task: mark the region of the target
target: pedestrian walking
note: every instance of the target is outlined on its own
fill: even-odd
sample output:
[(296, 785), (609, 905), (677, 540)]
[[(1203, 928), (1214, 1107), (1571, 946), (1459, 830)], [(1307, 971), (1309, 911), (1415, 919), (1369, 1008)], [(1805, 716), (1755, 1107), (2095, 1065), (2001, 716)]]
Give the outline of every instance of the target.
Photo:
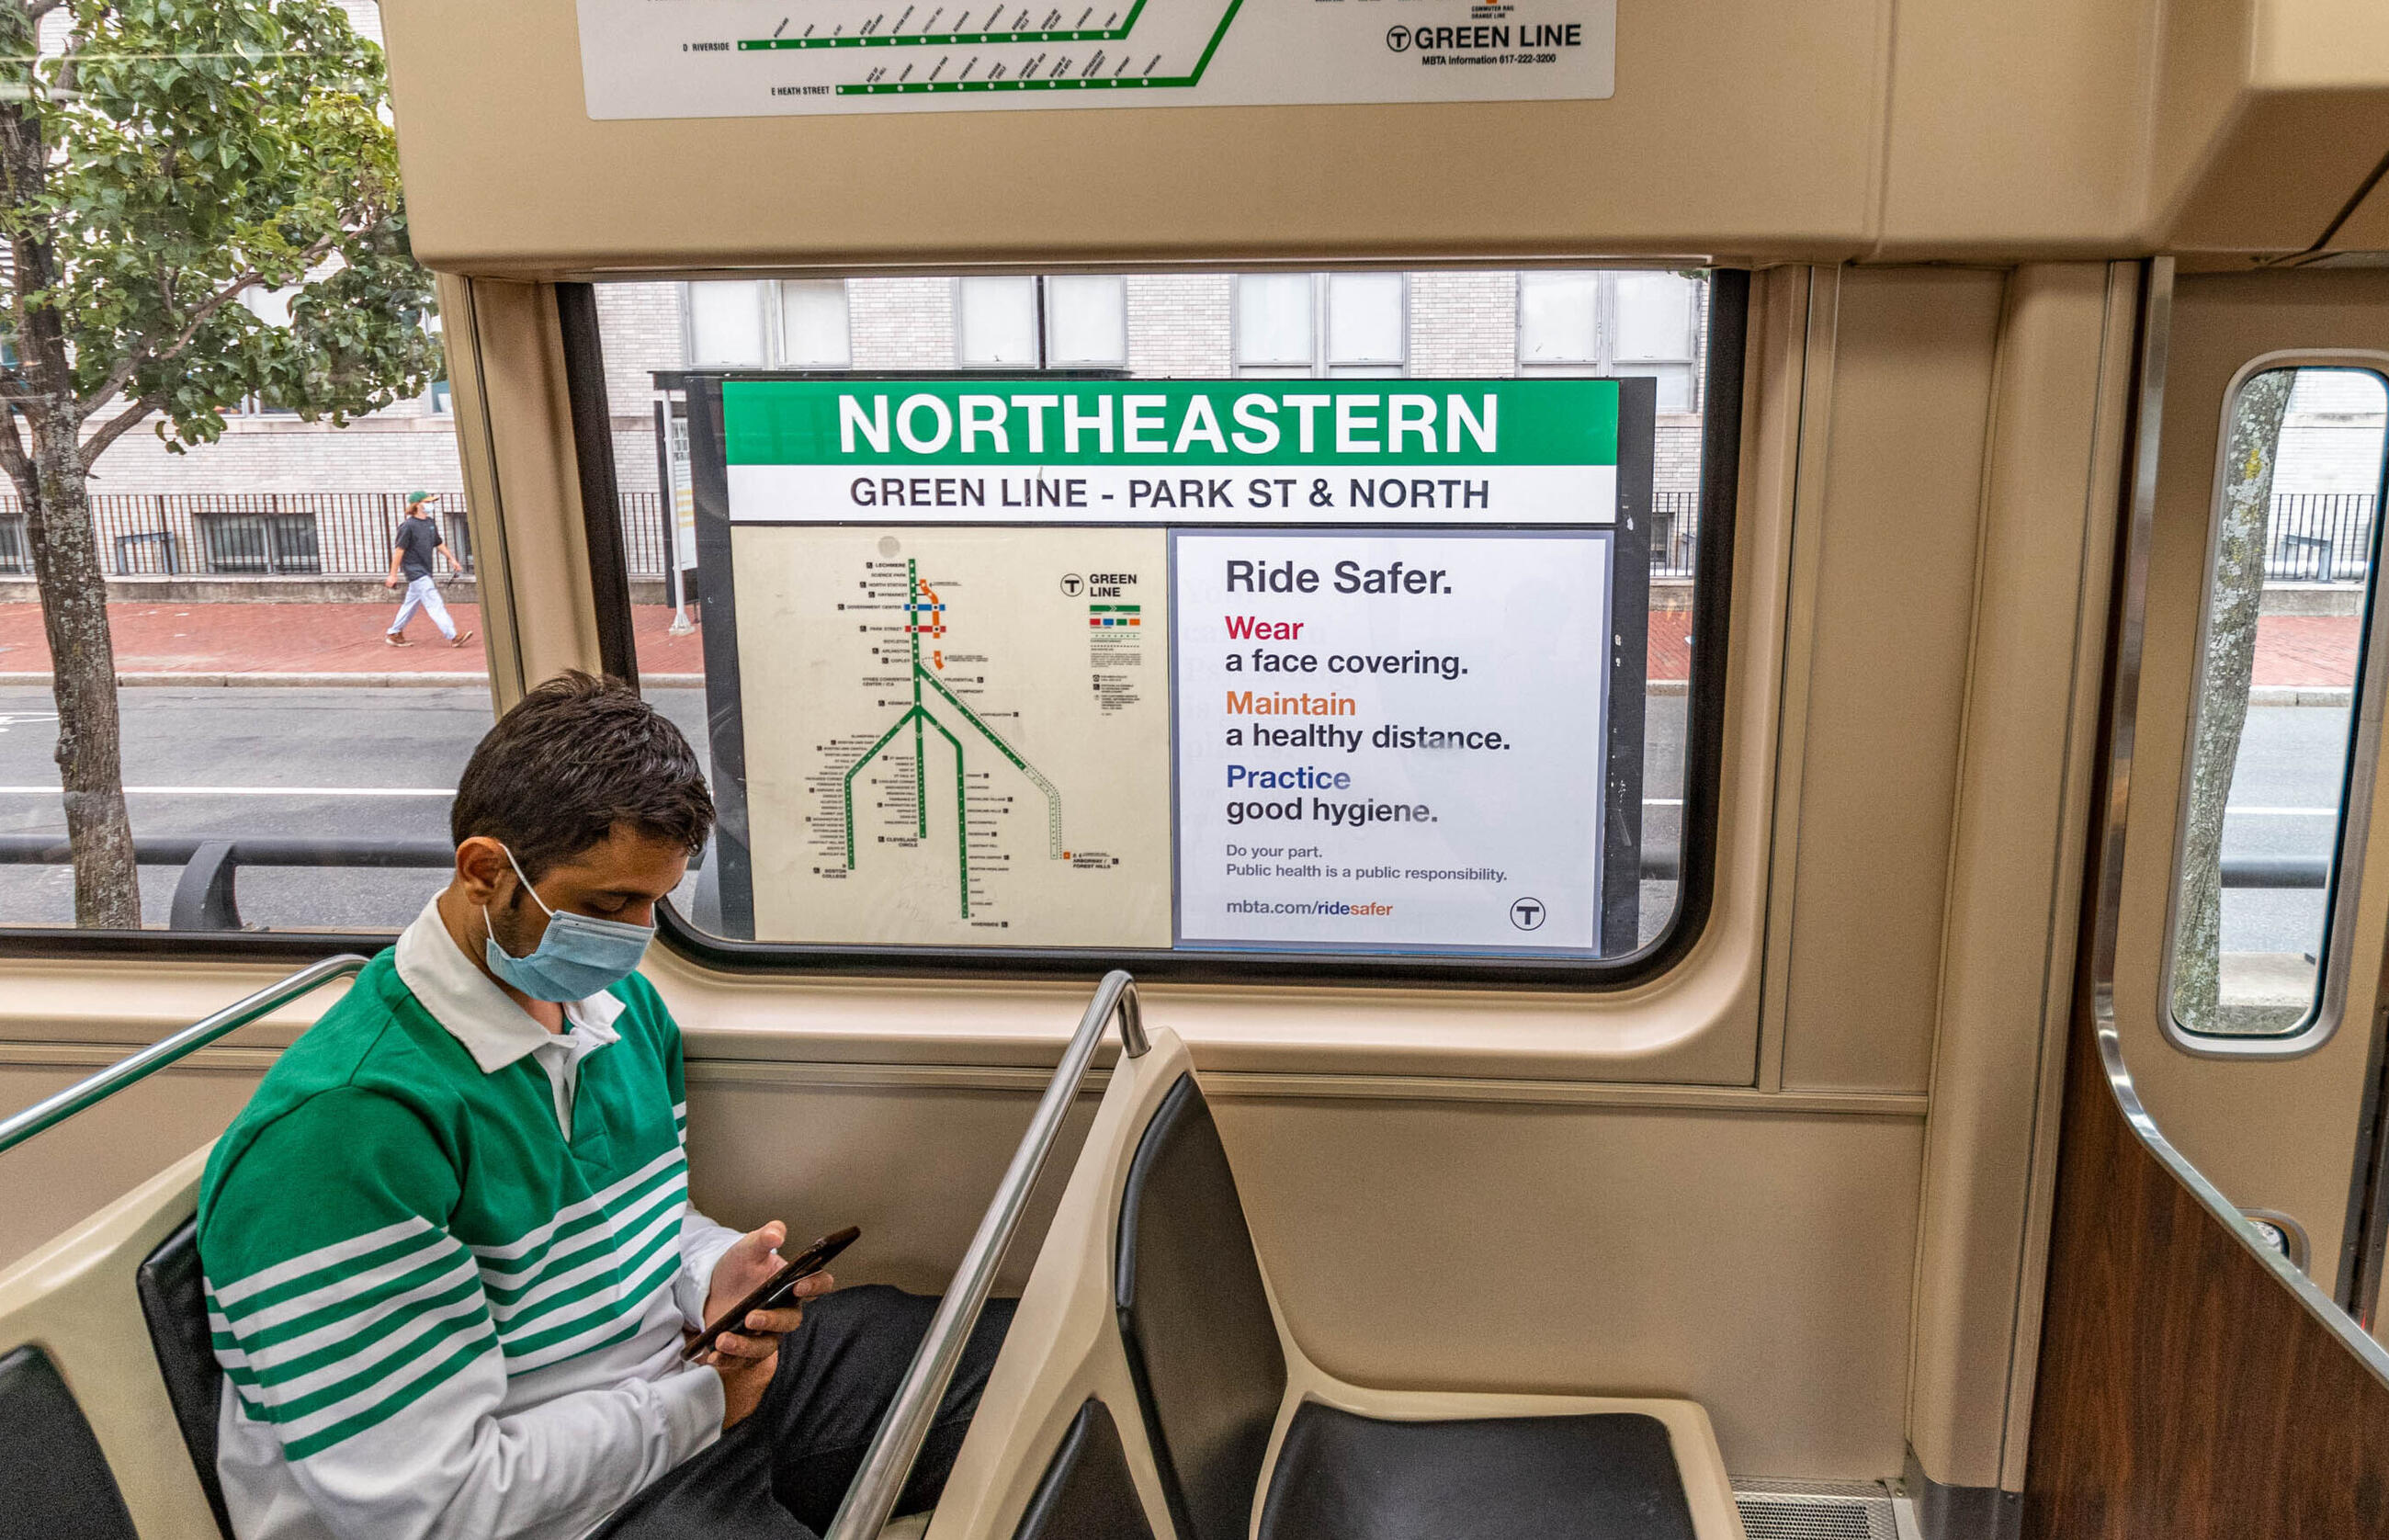
[(418, 610), (427, 614), (452, 647), (462, 647), (474, 637), (474, 630), (459, 630), (448, 612), (434, 579), (434, 554), (454, 573), (463, 570), (446, 549), (433, 512), (435, 494), (415, 490), (406, 500), (406, 515), (397, 528), (387, 589), (405, 585), (404, 599), (384, 639), (391, 647), (411, 645), (403, 630)]

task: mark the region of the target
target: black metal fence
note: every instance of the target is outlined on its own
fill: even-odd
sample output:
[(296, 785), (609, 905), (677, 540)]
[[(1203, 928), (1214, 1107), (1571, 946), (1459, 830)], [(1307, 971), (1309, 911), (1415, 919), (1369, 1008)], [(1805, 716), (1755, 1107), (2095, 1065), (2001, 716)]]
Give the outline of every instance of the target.
[(1650, 554), (1651, 574), (1654, 578), (1688, 579), (1693, 577), (1694, 554), (1698, 530), (1698, 493), (1694, 491), (1657, 491), (1654, 495)]
[(2370, 560), (2375, 496), (2369, 493), (2293, 493), (2274, 495), (2269, 511), (2265, 571), (2268, 580), (2362, 584)]
[[(96, 494), (91, 499), (103, 566), (111, 576), (172, 576), (380, 578), (388, 573), (396, 528), (405, 511), (404, 492), (354, 493)], [(659, 494), (649, 490), (621, 493), (620, 513), (631, 577), (661, 578), (665, 540)], [(26, 575), (32, 571), (23, 513), (17, 498), (0, 496), (0, 574)], [(436, 503), (449, 551), (468, 572), (473, 567), (470, 534), (464, 498), (449, 492)]]

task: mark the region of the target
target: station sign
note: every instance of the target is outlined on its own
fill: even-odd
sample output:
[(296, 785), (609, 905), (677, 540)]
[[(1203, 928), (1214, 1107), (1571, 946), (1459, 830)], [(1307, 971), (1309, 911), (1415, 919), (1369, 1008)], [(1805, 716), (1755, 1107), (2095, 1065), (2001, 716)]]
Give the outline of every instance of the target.
[(1632, 949), (1638, 922), (1649, 515), (1655, 390), (1650, 380), (1365, 380), (809, 379), (693, 375), (690, 415), (716, 790), (725, 813), (718, 877), (724, 927), (753, 939), (837, 946), (1599, 956)]

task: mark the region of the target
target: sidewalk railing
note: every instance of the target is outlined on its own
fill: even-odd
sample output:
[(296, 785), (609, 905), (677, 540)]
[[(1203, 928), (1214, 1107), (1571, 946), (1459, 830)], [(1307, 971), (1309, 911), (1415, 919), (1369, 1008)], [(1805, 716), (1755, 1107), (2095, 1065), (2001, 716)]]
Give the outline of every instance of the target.
[[(322, 492), (96, 494), (91, 500), (103, 568), (111, 576), (269, 577), (300, 575), (355, 579), (381, 578), (388, 573), (397, 525), (405, 515), (405, 490), (381, 492)], [(630, 576), (651, 579), (664, 575), (660, 495), (650, 490), (621, 493), (620, 514)], [(12, 495), (0, 497), (0, 575), (30, 575), (31, 554), (20, 502)], [(437, 503), (447, 548), (468, 572), (472, 566), (469, 525), (462, 494), (441, 493)]]
[(2362, 584), (2370, 563), (2376, 497), (2369, 493), (2289, 493), (2273, 495), (2270, 504), (2265, 561), (2268, 580)]
[(1651, 574), (1654, 578), (1688, 579), (1693, 577), (1694, 554), (1699, 525), (1697, 491), (1659, 491), (1654, 493), (1651, 538)]

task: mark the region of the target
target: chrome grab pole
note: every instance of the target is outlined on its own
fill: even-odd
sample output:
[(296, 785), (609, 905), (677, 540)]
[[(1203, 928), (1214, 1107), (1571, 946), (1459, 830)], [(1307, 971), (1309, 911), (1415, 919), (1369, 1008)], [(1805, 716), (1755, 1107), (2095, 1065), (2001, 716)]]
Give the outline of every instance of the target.
[(1118, 1015), (1125, 1055), (1141, 1058), (1149, 1049), (1134, 984), (1128, 972), (1114, 970), (1100, 982), (1017, 1150), (837, 1514), (824, 1540), (874, 1540), (888, 1521), (990, 1292), (1001, 1263), (1109, 1021)]
[(259, 1020), (275, 1010), (335, 979), (351, 975), (364, 966), (367, 959), (355, 954), (341, 954), (323, 960), (152, 1045), (67, 1089), (0, 1123), (0, 1154), (201, 1048)]

